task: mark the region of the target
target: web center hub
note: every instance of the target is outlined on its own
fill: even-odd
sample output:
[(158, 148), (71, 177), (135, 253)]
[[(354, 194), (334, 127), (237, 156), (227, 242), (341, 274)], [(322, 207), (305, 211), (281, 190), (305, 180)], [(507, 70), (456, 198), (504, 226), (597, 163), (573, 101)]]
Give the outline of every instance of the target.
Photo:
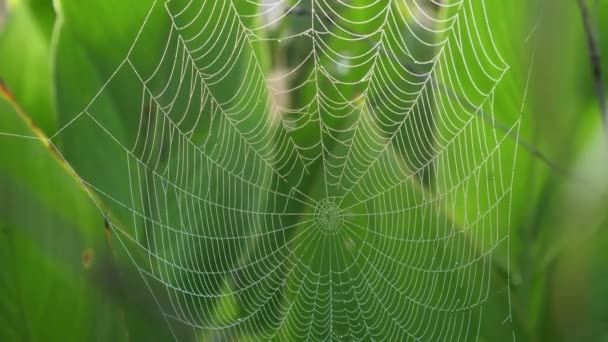
[(315, 222), (318, 227), (324, 232), (328, 234), (336, 234), (340, 229), (343, 223), (343, 219), (341, 211), (333, 199), (325, 199), (317, 204), (315, 211)]

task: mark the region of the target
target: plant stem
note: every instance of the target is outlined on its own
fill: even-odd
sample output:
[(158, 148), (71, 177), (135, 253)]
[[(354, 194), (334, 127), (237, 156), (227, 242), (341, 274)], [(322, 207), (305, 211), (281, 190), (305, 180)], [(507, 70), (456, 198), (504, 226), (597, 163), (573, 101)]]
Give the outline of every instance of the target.
[(608, 135), (608, 107), (606, 101), (606, 96), (602, 78), (601, 61), (600, 53), (597, 38), (592, 25), (588, 5), (585, 0), (577, 0), (580, 8), (585, 31), (592, 69), (594, 81), (599, 103), (601, 116), (605, 131)]

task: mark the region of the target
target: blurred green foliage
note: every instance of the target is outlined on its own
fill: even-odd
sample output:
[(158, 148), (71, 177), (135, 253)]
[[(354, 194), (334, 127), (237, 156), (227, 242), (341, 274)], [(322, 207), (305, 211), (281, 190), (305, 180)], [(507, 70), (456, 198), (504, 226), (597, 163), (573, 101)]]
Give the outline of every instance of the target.
[[(201, 340), (230, 337), (194, 333), (190, 327), (168, 323), (160, 309), (174, 299), (163, 295), (162, 286), (142, 279), (136, 266), (148, 260), (138, 241), (117, 240), (104, 220), (132, 224), (133, 234), (144, 236), (151, 223), (91, 189), (90, 185), (105, 189), (116, 198), (129, 198), (133, 182), (124, 176), (140, 166), (111, 141), (96, 138), (103, 133), (92, 123), (63, 131), (56, 142), (60, 151), (38, 139), (20, 138), (14, 135), (44, 138), (72, 121), (96, 97), (92, 112), (103, 112), (103, 127), (110, 127), (122, 145), (134, 145), (138, 154), (157, 157), (161, 166), (171, 170), (180, 167), (171, 147), (138, 144), (139, 116), (122, 114), (140, 111), (132, 90), (141, 88), (140, 75), (156, 74), (149, 84), (150, 94), (164, 87), (171, 68), (155, 69), (157, 61), (146, 58), (161, 52), (174, 23), (155, 11), (147, 18), (152, 1), (129, 0), (84, 2), (73, 0), (43, 1), (9, 1), (0, 33), (0, 75), (8, 89), (0, 100), (0, 133), (0, 159), (0, 340)], [(491, 104), (475, 98), (469, 100), (493, 115), (492, 124), (476, 124), (475, 135), (485, 137), (500, 132), (502, 156), (489, 153), (481, 145), (471, 147), (471, 160), (464, 161), (454, 153), (396, 190), (411, 195), (414, 204), (433, 191), (444, 192), (457, 184), (436, 184), (430, 175), (449, 180), (445, 172), (458, 167), (473, 169), (485, 156), (514, 176), (511, 199), (497, 204), (502, 215), (497, 223), (501, 235), (509, 235), (509, 247), (493, 254), (492, 297), (484, 307), (485, 320), (499, 324), (481, 324), (480, 340), (548, 340), (579, 341), (608, 340), (608, 306), (603, 304), (608, 293), (608, 229), (606, 197), (608, 189), (608, 150), (601, 126), (582, 25), (575, 1), (487, 1), (484, 6), (498, 53), (492, 58), (511, 66), (494, 92)], [(209, 136), (218, 147), (238, 143), (234, 133), (259, 128), (273, 130), (266, 108), (251, 96), (268, 97), (264, 90), (253, 94), (232, 86), (248, 76), (247, 54), (261, 56), (259, 73), (271, 73), (277, 64), (298, 65), (310, 46), (261, 43), (249, 47), (225, 80), (209, 88), (220, 104), (250, 97), (250, 117), (230, 123), (220, 114), (193, 125), (191, 140), (199, 144)], [(271, 161), (230, 155), (230, 151), (205, 150), (215, 161), (229, 155), (219, 166), (208, 160), (204, 166), (209, 178), (222, 177), (222, 167), (237, 170), (257, 180), (264, 179), (262, 185), (287, 192), (288, 184), (298, 183), (298, 190), (315, 198), (323, 189), (321, 164), (313, 163), (296, 176), (286, 171), (295, 165), (304, 169), (302, 160), (288, 158)], [(420, 168), (434, 156), (407, 139), (409, 130), (448, 137), (463, 145), (474, 137), (440, 130), (422, 112), (395, 132), (406, 138), (389, 146), (390, 155), (377, 164), (373, 164), (361, 183), (382, 188), (397, 180), (387, 176), (384, 184), (375, 177), (388, 169)], [(213, 298), (186, 303), (219, 320), (248, 315), (252, 303), (269, 289), (254, 286), (231, 301), (219, 296), (244, 279), (253, 284), (266, 270), (252, 265), (229, 276), (208, 277), (200, 290)], [(221, 259), (209, 244), (194, 248), (197, 263), (229, 268), (248, 264), (262, 253), (259, 248), (280, 250), (290, 238), (321, 244), (325, 242), (295, 230), (283, 233), (269, 232), (245, 244), (223, 243)], [(462, 227), (496, 203), (478, 199), (490, 190), (482, 186), (454, 194), (454, 208), (441, 208), (441, 220)], [(331, 98), (357, 98), (364, 89), (340, 88), (322, 79), (299, 89), (293, 101), (305, 103), (320, 89)], [(249, 331), (253, 336), (237, 336), (244, 341), (275, 327), (264, 325), (266, 316), (276, 315), (276, 304), (287, 294), (277, 291), (254, 319), (260, 331)], [(312, 146), (330, 134), (313, 121), (292, 136), (298, 146)], [(329, 114), (319, 110), (329, 128), (339, 131), (356, 122), (334, 116), (361, 118), (366, 114), (345, 109)], [(300, 257), (321, 273), (332, 267), (332, 258), (302, 250)], [(484, 250), (493, 246), (475, 234), (460, 234), (457, 244), (463, 249)], [(254, 147), (265, 157), (287, 142), (272, 135)], [(328, 39), (328, 46), (355, 55), (369, 48), (364, 42), (349, 44)], [(138, 68), (135, 73), (121, 74), (107, 83), (128, 52)], [(171, 226), (179, 226), (180, 199), (168, 197), (167, 216)], [(596, 12), (599, 37), (608, 37), (608, 25), (598, 19), (608, 12), (608, 1), (598, 1)], [(362, 151), (374, 153), (365, 142), (382, 134), (371, 128), (355, 131)], [(356, 199), (369, 195), (359, 187), (343, 201), (356, 213), (366, 212)], [(214, 204), (231, 206), (231, 199), (219, 183), (212, 187)], [(459, 66), (456, 72), (483, 80), (483, 65), (469, 70)], [(153, 32), (131, 47), (145, 18)], [(250, 211), (272, 210), (273, 203), (247, 201)], [(265, 191), (244, 189), (234, 195), (245, 198), (263, 197)], [(335, 154), (347, 156), (350, 150), (337, 143), (325, 146)], [(383, 274), (402, 286), (398, 268)], [(217, 38), (239, 46), (243, 43), (229, 33)], [(217, 57), (214, 49), (197, 64), (212, 64)], [(329, 58), (319, 60), (331, 72), (340, 72)], [(407, 259), (407, 247), (388, 257), (398, 260)], [(244, 1), (239, 13), (256, 12), (256, 7)], [(315, 68), (308, 68), (296, 77), (303, 80), (315, 74)], [(317, 293), (339, 292), (349, 294), (349, 288), (333, 289), (328, 286)], [(171, 257), (150, 244), (145, 246), (165, 260)], [(272, 280), (293, 286), (302, 280), (288, 278)], [(435, 52), (422, 45), (414, 54), (426, 56)], [(473, 83), (460, 85), (465, 94), (475, 94)], [(157, 207), (136, 207), (152, 218)], [(196, 283), (185, 270), (175, 279)], [(153, 187), (165, 185), (148, 169)], [(292, 217), (283, 225), (296, 225), (307, 217)], [(381, 324), (382, 316), (366, 318), (368, 325)], [(353, 70), (348, 79), (357, 80), (366, 70)], [(601, 39), (602, 55), (608, 56), (608, 39)], [(286, 204), (293, 211), (307, 211), (295, 202)], [(227, 222), (234, 216), (219, 212), (217, 220)], [(382, 25), (382, 20), (369, 18), (369, 28)], [(279, 331), (280, 339), (296, 339), (287, 331)], [(176, 236), (169, 234), (167, 244), (180, 245)], [(413, 318), (421, 326), (428, 317), (421, 314)], [(464, 58), (475, 58), (464, 42)], [(372, 15), (368, 13), (342, 13), (343, 17)], [(411, 287), (413, 292), (429, 285), (423, 282)], [(298, 302), (305, 313), (313, 303)], [(307, 25), (295, 16), (290, 25)], [(378, 251), (363, 249), (363, 254), (372, 257)], [(143, 193), (148, 184), (141, 182), (136, 190)], [(396, 337), (392, 330), (377, 338)], [(167, 95), (150, 112), (161, 109)], [(230, 18), (208, 18), (213, 24)], [(268, 165), (279, 165), (277, 177)], [(167, 3), (179, 10), (181, 1)], [(446, 256), (457, 252), (444, 246)], [(167, 134), (158, 126), (154, 127), (160, 136)], [(258, 227), (243, 227), (239, 234)], [(506, 325), (503, 313), (511, 310)], [(398, 303), (385, 303), (393, 311)], [(517, 153), (517, 163), (507, 156)], [(186, 112), (188, 103), (177, 103)], [(510, 178), (510, 174), (486, 176)], [(319, 286), (311, 279), (307, 287)], [(498, 68), (494, 77), (503, 77)]]

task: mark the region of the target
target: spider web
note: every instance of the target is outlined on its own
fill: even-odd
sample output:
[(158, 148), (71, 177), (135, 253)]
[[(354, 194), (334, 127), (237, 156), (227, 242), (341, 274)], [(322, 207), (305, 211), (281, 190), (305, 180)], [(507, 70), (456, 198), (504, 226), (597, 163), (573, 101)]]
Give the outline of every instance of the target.
[[(190, 327), (202, 338), (303, 339), (476, 340), (486, 320), (482, 310), (492, 296), (492, 258), (496, 250), (508, 246), (508, 229), (502, 227), (510, 207), (512, 171), (501, 169), (505, 158), (502, 143), (519, 128), (519, 120), (503, 135), (492, 127), (494, 92), (508, 68), (493, 43), (483, 0), (463, 0), (459, 2), (408, 0), (344, 1), (182, 1), (154, 1), (127, 55), (87, 107), (65, 122), (50, 141), (65, 137), (62, 152), (77, 174), (112, 210), (111, 225), (150, 288), (171, 328)], [(135, 120), (126, 132), (110, 113), (115, 109), (103, 98), (124, 82), (138, 86), (124, 96), (133, 111), (120, 114)], [(68, 149), (80, 131), (95, 137), (96, 148), (89, 158), (80, 158)], [(99, 155), (123, 156), (124, 162), (108, 166), (96, 162)], [(269, 47), (278, 52), (271, 68), (266, 61)], [(498, 324), (511, 319), (508, 300)], [(107, 169), (107, 178), (97, 176), (97, 168)], [(122, 186), (112, 185), (108, 178), (120, 180)]]

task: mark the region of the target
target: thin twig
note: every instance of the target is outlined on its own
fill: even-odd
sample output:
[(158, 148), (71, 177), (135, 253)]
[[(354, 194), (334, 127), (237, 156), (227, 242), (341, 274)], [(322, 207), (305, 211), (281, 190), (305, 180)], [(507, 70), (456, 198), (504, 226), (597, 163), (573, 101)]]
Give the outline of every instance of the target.
[(600, 108), (600, 112), (606, 133), (608, 134), (608, 106), (606, 100), (605, 90), (602, 78), (601, 61), (600, 53), (596, 34), (591, 21), (588, 5), (586, 0), (577, 0), (580, 8), (585, 31), (592, 69), (594, 81)]

